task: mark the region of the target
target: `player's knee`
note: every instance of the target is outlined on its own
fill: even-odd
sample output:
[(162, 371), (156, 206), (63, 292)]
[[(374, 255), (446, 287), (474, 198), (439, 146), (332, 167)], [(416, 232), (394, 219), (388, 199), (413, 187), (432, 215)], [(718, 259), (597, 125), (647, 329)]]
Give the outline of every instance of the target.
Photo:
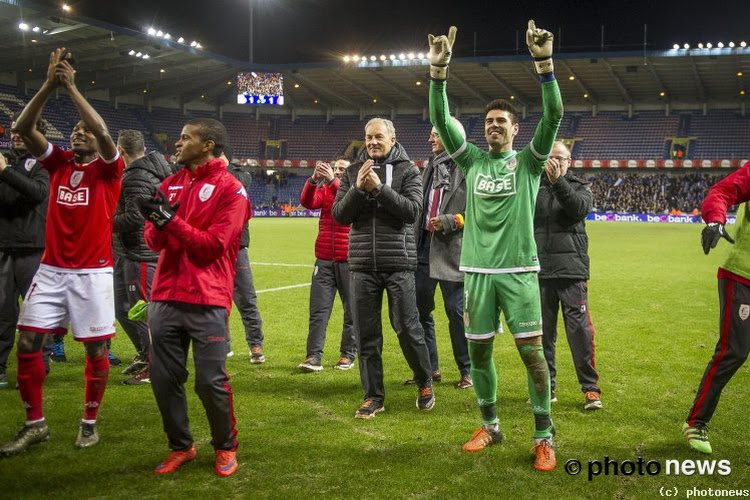
[(91, 358), (100, 356), (105, 354), (107, 350), (107, 345), (105, 340), (99, 340), (95, 341), (90, 341), (84, 342), (86, 355)]
[(30, 354), (41, 350), (45, 335), (28, 331), (20, 330), (17, 343), (18, 352), (24, 354)]

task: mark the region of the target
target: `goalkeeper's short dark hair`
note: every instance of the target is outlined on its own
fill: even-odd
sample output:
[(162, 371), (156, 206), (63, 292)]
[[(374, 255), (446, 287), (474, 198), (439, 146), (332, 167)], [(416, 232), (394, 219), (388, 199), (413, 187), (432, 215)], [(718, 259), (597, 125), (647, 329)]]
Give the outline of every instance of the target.
[(492, 110), (499, 110), (508, 112), (511, 117), (511, 123), (515, 125), (518, 121), (516, 108), (508, 101), (504, 99), (496, 99), (487, 104), (485, 111), (485, 115)]
[(213, 157), (218, 158), (223, 153), (225, 148), (229, 142), (227, 130), (220, 121), (210, 118), (197, 118), (189, 121), (185, 124), (198, 127), (200, 137), (206, 141), (213, 141), (215, 145), (213, 152)]
[[(46, 135), (49, 127), (48, 123), (45, 119), (40, 117), (36, 124), (36, 128), (42, 135)], [(12, 117), (11, 122), (13, 124), (16, 122), (21, 114), (21, 111), (17, 111), (19, 112), (14, 113)], [(11, 127), (11, 131), (14, 129)]]

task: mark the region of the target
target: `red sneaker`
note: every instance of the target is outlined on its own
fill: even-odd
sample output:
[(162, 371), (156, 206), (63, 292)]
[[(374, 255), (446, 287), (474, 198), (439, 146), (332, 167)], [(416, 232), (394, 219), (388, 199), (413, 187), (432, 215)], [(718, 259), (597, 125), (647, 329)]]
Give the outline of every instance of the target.
[(218, 475), (222, 477), (230, 476), (236, 472), (238, 468), (238, 464), (236, 458), (236, 451), (224, 450), (215, 450), (215, 470)]
[(158, 474), (168, 474), (176, 471), (184, 464), (196, 458), (197, 454), (194, 444), (189, 450), (183, 451), (174, 451), (169, 455), (165, 461), (160, 464), (155, 468), (154, 472)]

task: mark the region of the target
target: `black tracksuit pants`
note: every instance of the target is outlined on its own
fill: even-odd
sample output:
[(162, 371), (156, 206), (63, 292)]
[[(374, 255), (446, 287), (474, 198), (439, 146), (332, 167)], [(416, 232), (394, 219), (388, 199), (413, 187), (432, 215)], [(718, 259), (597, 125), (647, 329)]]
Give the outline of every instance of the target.
[(595, 333), (591, 320), (588, 307), (587, 284), (586, 280), (566, 279), (539, 279), (543, 327), (543, 347), (550, 374), (551, 388), (553, 394), (556, 389), (556, 373), (555, 360), (557, 333), (558, 313), (561, 308), (568, 342), (572, 355), (577, 376), (582, 392), (601, 392), (598, 383), (599, 375), (595, 368), (595, 352), (594, 337)]
[(364, 392), (364, 398), (383, 402), (385, 396), (382, 359), (383, 336), (381, 316), (383, 292), (387, 292), (390, 322), (397, 335), (401, 349), (418, 385), (422, 387), (431, 385), (431, 367), (416, 304), (415, 276), (413, 271), (398, 271), (394, 272), (352, 272), (353, 308), (358, 341), (360, 377)]
[(162, 417), (163, 424), (171, 450), (187, 450), (193, 445), (193, 439), (189, 426), (186, 395), (184, 385), (188, 378), (187, 363), (188, 350), (192, 341), (195, 369), (195, 390), (204, 406), (212, 434), (212, 444), (216, 450), (234, 450), (237, 446), (232, 392), (225, 366), (226, 362), (227, 323), (228, 313), (224, 307), (203, 306), (178, 302), (150, 302), (148, 314), (151, 337), (151, 358), (150, 375), (152, 388)]
[(238, 252), (236, 265), (233, 300), (240, 314), (245, 331), (247, 344), (251, 348), (256, 346), (263, 349), (264, 337), (262, 329), (262, 319), (258, 308), (256, 291), (253, 282), (253, 277), (250, 265), (249, 256), (247, 247), (240, 247)]
[(706, 368), (687, 418), (688, 425), (708, 423), (717, 407), (723, 388), (746, 360), (750, 351), (750, 287), (737, 281), (722, 278), (718, 280), (718, 284), (720, 304), (719, 338), (712, 358)]
[(339, 352), (340, 357), (345, 357), (353, 361), (356, 356), (356, 343), (354, 323), (351, 312), (351, 296), (350, 275), (348, 263), (321, 259), (316, 259), (311, 283), (309, 307), (309, 330), (307, 340), (307, 356), (321, 360), (323, 353), (327, 328), (337, 291), (343, 305), (343, 327)]

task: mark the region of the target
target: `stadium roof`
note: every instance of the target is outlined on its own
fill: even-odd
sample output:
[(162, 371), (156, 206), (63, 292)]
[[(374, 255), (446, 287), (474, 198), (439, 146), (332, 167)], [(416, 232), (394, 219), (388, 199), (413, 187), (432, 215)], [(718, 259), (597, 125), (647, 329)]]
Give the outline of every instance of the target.
[[(176, 97), (182, 102), (199, 101), (221, 104), (236, 102), (236, 74), (239, 70), (278, 71), (284, 74), (286, 103), (293, 108), (325, 107), (368, 114), (385, 110), (425, 109), (427, 105), (428, 66), (425, 60), (380, 60), (354, 63), (339, 62), (273, 65), (252, 65), (180, 43), (80, 16), (64, 17), (56, 10), (21, 0), (0, 0), (0, 51), (0, 68), (16, 72), (19, 86), (37, 87), (45, 76), (49, 52), (59, 46), (65, 46), (75, 56), (78, 86), (84, 90), (107, 90), (111, 96), (140, 95), (147, 102), (166, 97)], [(750, 47), (739, 47), (734, 48), (623, 52), (565, 53), (555, 55), (556, 72), (566, 104), (570, 106), (629, 106), (668, 104), (699, 108), (705, 103), (720, 103), (740, 106), (748, 98), (741, 91), (750, 91)], [(509, 56), (456, 59), (451, 66), (449, 93), (454, 109), (478, 109), (495, 97), (513, 98), (520, 106), (537, 107), (540, 103), (540, 91), (527, 54)], [(29, 26), (25, 32), (17, 27), (21, 19)], [(149, 55), (148, 59), (128, 54), (132, 52)]]

